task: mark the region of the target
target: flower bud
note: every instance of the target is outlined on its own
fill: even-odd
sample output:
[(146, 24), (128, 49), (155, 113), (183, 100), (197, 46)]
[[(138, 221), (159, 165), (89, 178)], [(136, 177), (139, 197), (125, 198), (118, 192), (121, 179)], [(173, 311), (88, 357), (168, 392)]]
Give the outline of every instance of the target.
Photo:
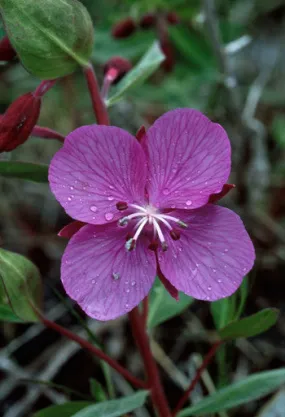
[(171, 25), (175, 25), (179, 23), (180, 21), (179, 16), (174, 12), (168, 12), (166, 18), (169, 24)]
[(7, 36), (6, 36), (0, 40), (0, 61), (11, 61), (16, 55), (16, 53), (9, 40)]
[(115, 25), (113, 26), (112, 31), (112, 36), (115, 38), (126, 38), (133, 34), (136, 30), (136, 26), (135, 21), (131, 18), (129, 17), (120, 21)]
[(0, 152), (6, 151), (11, 151), (26, 141), (31, 133), (38, 119), (41, 105), (41, 98), (36, 96), (32, 93), (26, 93), (14, 101), (9, 107), (4, 115), (0, 118)]
[(10, 42), (16, 51), (19, 58), (26, 69), (36, 76), (44, 80), (49, 79), (53, 79), (67, 75), (73, 72), (78, 65), (87, 66), (93, 49), (93, 24), (87, 9), (77, 0), (0, 0), (0, 10)]
[(156, 20), (156, 16), (152, 13), (148, 13), (144, 15), (143, 15), (139, 22), (140, 27), (143, 29), (148, 29), (155, 26)]
[(115, 77), (113, 77), (112, 83), (115, 84), (128, 72), (131, 70), (132, 66), (131, 62), (128, 60), (119, 56), (115, 56), (108, 60), (104, 66), (104, 71), (105, 77), (112, 69), (116, 70), (116, 73), (114, 72)]

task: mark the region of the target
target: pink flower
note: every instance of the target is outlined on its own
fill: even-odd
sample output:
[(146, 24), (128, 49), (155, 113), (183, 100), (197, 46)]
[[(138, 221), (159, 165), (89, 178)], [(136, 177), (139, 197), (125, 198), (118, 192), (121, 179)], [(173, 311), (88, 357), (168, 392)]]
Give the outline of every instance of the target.
[[(158, 119), (146, 133), (140, 143), (132, 136), (121, 128), (93, 125), (79, 128), (67, 136), (63, 148), (57, 152), (50, 165), (49, 180), (52, 191), (67, 213), (78, 221), (70, 226), (72, 235), (62, 259), (61, 278), (66, 291), (88, 315), (99, 320), (113, 319), (131, 310), (141, 302), (151, 289), (157, 272), (170, 293), (176, 298), (178, 290), (198, 299), (212, 301), (228, 296), (237, 289), (254, 262), (254, 248), (240, 218), (231, 210), (208, 203), (213, 194), (221, 194), (230, 172), (230, 144), (225, 131), (220, 125), (213, 123), (200, 112), (190, 109), (178, 109), (167, 113)], [(63, 235), (70, 235), (66, 229)]]

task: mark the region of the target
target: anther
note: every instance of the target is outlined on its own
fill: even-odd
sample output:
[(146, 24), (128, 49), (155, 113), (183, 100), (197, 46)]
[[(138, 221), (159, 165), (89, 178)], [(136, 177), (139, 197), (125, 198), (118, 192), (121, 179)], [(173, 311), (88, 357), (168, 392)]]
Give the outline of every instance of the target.
[(175, 241), (179, 240), (180, 238), (180, 232), (176, 229), (175, 228), (171, 230), (170, 233), (171, 238)]
[(126, 202), (118, 201), (120, 202), (116, 203), (116, 208), (120, 211), (126, 210), (128, 208), (128, 204)]
[(180, 227), (185, 229), (188, 228), (188, 225), (182, 221), (180, 219), (177, 223)]
[(119, 226), (123, 226), (127, 225), (129, 220), (128, 217), (124, 217), (120, 219), (119, 220), (118, 222)]
[(164, 252), (167, 251), (168, 247), (167, 243), (164, 241), (162, 242), (161, 243), (162, 249)]
[(136, 245), (136, 240), (133, 238), (130, 239), (126, 242), (125, 246), (128, 251), (131, 251), (135, 249)]

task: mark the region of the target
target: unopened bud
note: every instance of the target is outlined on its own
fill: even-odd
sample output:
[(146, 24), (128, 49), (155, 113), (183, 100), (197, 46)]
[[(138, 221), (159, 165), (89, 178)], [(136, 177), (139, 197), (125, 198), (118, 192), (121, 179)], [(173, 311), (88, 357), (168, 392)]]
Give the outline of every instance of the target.
[(174, 12), (168, 12), (166, 18), (169, 24), (172, 25), (178, 24), (180, 21), (179, 16)]
[(112, 84), (116, 84), (125, 74), (131, 70), (132, 66), (131, 62), (128, 60), (119, 56), (115, 56), (108, 60), (104, 66), (104, 72), (105, 76), (109, 76), (112, 77), (112, 81), (111, 79)]
[(132, 35), (136, 30), (136, 26), (135, 22), (132, 18), (128, 17), (128, 18), (122, 20), (113, 26), (112, 31), (112, 36), (115, 38), (126, 38)]
[(0, 40), (0, 61), (11, 61), (16, 55), (16, 53), (10, 42), (8, 37), (6, 36)]
[(0, 152), (11, 151), (26, 141), (30, 135), (39, 117), (41, 104), (41, 99), (32, 93), (27, 93), (14, 101), (9, 107), (6, 112), (0, 120)]
[(151, 13), (146, 13), (148, 14), (143, 15), (139, 22), (140, 27), (143, 29), (148, 29), (155, 26), (156, 22), (156, 18), (155, 14)]
[(87, 10), (80, 1), (76, 0), (0, 0), (0, 12), (4, 22), (6, 31), (12, 45), (16, 51), (19, 58), (28, 71), (42, 79), (53, 79), (67, 75), (75, 71), (78, 65), (87, 66), (93, 51), (93, 40), (94, 32), (92, 20)]

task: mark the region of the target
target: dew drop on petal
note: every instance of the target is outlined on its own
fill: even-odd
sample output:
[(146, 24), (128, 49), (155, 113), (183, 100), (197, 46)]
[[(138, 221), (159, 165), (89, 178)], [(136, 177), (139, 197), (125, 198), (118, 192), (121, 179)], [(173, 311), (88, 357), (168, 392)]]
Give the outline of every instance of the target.
[(70, 197), (68, 197), (68, 201), (71, 201), (73, 199)]
[(130, 289), (128, 287), (126, 290), (126, 293), (129, 293), (130, 291)]
[(91, 281), (93, 285), (94, 284), (95, 284), (96, 281), (94, 279)]
[(217, 280), (218, 283), (222, 283), (222, 280), (220, 279)]
[(111, 221), (113, 219), (114, 215), (111, 213), (107, 213), (105, 214), (105, 218), (107, 221)]
[(228, 251), (227, 247), (225, 250), (224, 248), (224, 252), (228, 252)]
[(208, 286), (208, 290), (211, 291), (212, 289), (212, 287), (210, 286)]
[(113, 272), (112, 275), (112, 276), (114, 280), (118, 280), (120, 278), (120, 274), (118, 273)]
[(216, 273), (216, 269), (213, 269), (213, 272)]
[(169, 196), (170, 190), (166, 188), (162, 191), (163, 195), (167, 196), (168, 194)]
[(131, 285), (134, 286), (136, 285), (136, 282), (134, 281), (132, 281)]
[(125, 308), (128, 309), (129, 308), (129, 304), (125, 304)]
[(114, 189), (114, 186), (110, 185), (109, 186), (110, 189)]
[(90, 210), (95, 213), (96, 211), (97, 213), (97, 207), (96, 206), (92, 206), (91, 205)]
[(72, 185), (70, 188), (71, 191), (75, 189), (74, 188)]
[(113, 201), (114, 199), (114, 197), (110, 196), (108, 198), (109, 201)]
[(192, 205), (192, 201), (191, 200), (187, 200), (186, 203), (187, 206), (191, 206)]

